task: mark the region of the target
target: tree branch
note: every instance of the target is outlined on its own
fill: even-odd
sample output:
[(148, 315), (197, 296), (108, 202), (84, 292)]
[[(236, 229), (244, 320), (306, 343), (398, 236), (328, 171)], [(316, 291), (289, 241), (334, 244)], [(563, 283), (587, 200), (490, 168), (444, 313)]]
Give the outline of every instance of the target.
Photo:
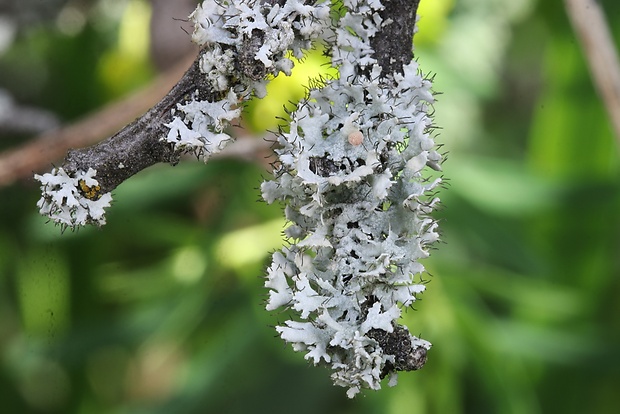
[(47, 174), (34, 176), (41, 182), (43, 195), (38, 204), (41, 213), (64, 226), (105, 223), (104, 211), (110, 204), (112, 190), (129, 177), (155, 163), (166, 162), (175, 164), (183, 152), (194, 153), (205, 161), (214, 153), (221, 151), (232, 138), (223, 131), (240, 113), (240, 104), (254, 94), (264, 96), (267, 75), (275, 76), (282, 71), (289, 75), (293, 64), (286, 54), (290, 51), (299, 58), (329, 23), (329, 8), (326, 3), (311, 5), (304, 1), (284, 2), (277, 0), (238, 2), (220, 2), (213, 0), (204, 0), (189, 17), (196, 23), (192, 39), (202, 47), (199, 55), (184, 76), (163, 99), (138, 119), (108, 139), (92, 147), (70, 151), (63, 165)]
[(383, 2), (384, 8), (379, 14), (383, 22), (381, 28), (371, 40), (371, 44), (375, 52), (375, 57), (383, 70), (382, 76), (395, 73), (402, 73), (404, 65), (408, 64), (412, 60), (413, 54), (412, 41), (417, 15), (417, 10), (420, 0), (389, 0)]
[(430, 134), (432, 120), (428, 110), (433, 101), (430, 81), (423, 78), (412, 58), (412, 42), (419, 0), (348, 1), (340, 18), (332, 14), (328, 3), (271, 0), (269, 8), (260, 2), (221, 2), (207, 0), (192, 13), (196, 23), (194, 40), (204, 46), (195, 62), (169, 94), (144, 115), (107, 140), (87, 149), (70, 151), (62, 168), (40, 177), (44, 194), (39, 203), (41, 211), (66, 226), (105, 222), (103, 211), (111, 201), (110, 191), (137, 172), (157, 162), (177, 163), (181, 152), (194, 152), (205, 160), (231, 138), (222, 131), (239, 112), (238, 105), (252, 93), (263, 94), (266, 74), (290, 73), (292, 62), (285, 56), (288, 51), (300, 58), (313, 40), (322, 39), (332, 48), (332, 64), (340, 69), (341, 76), (315, 87), (291, 114), (290, 130), (277, 135), (279, 162), (275, 168), (275, 179), (260, 186), (266, 202), (283, 201), (285, 214), (292, 224), (286, 231), (291, 244), (274, 254), (265, 285), (270, 289), (267, 310), (285, 306), (300, 313), (299, 317), (275, 328), (297, 350), (309, 351), (305, 358), (332, 365), (334, 384), (349, 387), (347, 395), (354, 396), (362, 387), (378, 389), (382, 378), (389, 375), (393, 385), (396, 371), (421, 369), (431, 343), (416, 337), (397, 323), (403, 306), (411, 306), (425, 287), (413, 277), (425, 270), (419, 260), (428, 256), (428, 246), (438, 240), (437, 224), (429, 215), (439, 200), (433, 195), (442, 178), (432, 180), (421, 172), (426, 165), (437, 165), (442, 159)]
[(610, 30), (599, 2), (594, 0), (565, 0), (567, 12), (576, 34), (580, 42), (590, 68), (594, 83), (602, 99), (613, 127), (617, 143), (620, 145), (620, 63)]
[[(97, 171), (97, 181), (102, 193), (110, 192), (124, 181), (140, 171), (157, 163), (166, 163), (177, 164), (180, 153), (162, 139), (167, 135), (169, 128), (164, 125), (172, 120), (174, 110), (178, 104), (184, 104), (196, 98), (195, 91), (201, 100), (216, 101), (222, 98), (222, 93), (213, 91), (200, 69), (200, 61), (206, 50), (203, 49), (185, 74), (165, 97), (138, 119), (131, 123), (109, 138), (91, 147), (70, 150), (61, 167), (70, 175), (92, 168)], [(412, 40), (419, 0), (392, 0), (384, 2), (384, 9), (379, 13), (384, 23), (371, 42), (375, 51), (375, 57), (383, 70), (382, 77), (397, 72), (402, 72), (403, 65), (409, 63), (412, 57)], [(236, 57), (235, 65), (246, 77), (256, 80), (263, 78), (266, 72), (263, 64), (255, 59), (256, 53), (263, 43), (263, 32), (257, 31), (243, 41), (246, 45)], [(281, 2), (269, 0), (264, 3), (276, 4)]]
[(265, 284), (270, 289), (267, 310), (283, 307), (299, 314), (275, 328), (281, 337), (316, 365), (332, 365), (334, 384), (348, 387), (347, 396), (354, 397), (362, 388), (379, 389), (382, 378), (389, 377), (391, 386), (395, 384), (397, 371), (417, 370), (424, 366), (431, 343), (410, 334), (409, 330), (399, 324), (401, 309), (412, 305), (426, 286), (413, 278), (425, 270), (419, 260), (429, 256), (428, 246), (438, 240), (437, 224), (429, 215), (438, 201), (433, 193), (442, 180), (423, 173), (425, 167), (438, 166), (443, 157), (435, 149), (430, 108), (434, 101), (430, 81), (419, 74), (417, 62), (412, 62), (412, 44), (418, 1), (397, 0), (369, 1), (345, 1), (325, 40), (331, 51), (332, 64), (338, 67), (340, 76), (311, 89), (308, 95), (291, 114), (290, 126), (278, 136), (278, 162), (274, 167), (274, 179), (261, 185), (263, 198), (270, 203), (277, 200), (285, 205), (284, 212), (291, 224), (285, 231), (287, 246), (274, 253)]
[[(384, 23), (381, 28), (370, 41), (375, 52), (374, 57), (382, 70), (381, 77), (385, 78), (397, 73), (402, 74), (404, 66), (410, 63), (413, 57), (412, 39), (414, 35), (417, 16), (417, 10), (420, 0), (383, 0), (384, 9), (378, 13)], [(381, 375), (383, 377), (394, 371), (408, 371), (421, 369), (425, 365), (427, 358), (427, 348), (420, 344), (414, 344), (407, 329), (397, 324), (392, 324), (393, 332), (380, 329), (373, 329), (368, 336), (378, 341), (385, 353), (394, 357), (394, 362), (386, 364)]]
[(56, 116), (52, 113), (46, 110), (34, 107), (26, 106), (21, 106), (14, 102), (12, 96), (7, 92), (0, 88), (0, 137), (5, 134), (33, 134), (58, 127), (59, 122)]
[(209, 100), (215, 100), (219, 94), (212, 91), (200, 71), (199, 64), (203, 52), (201, 52), (181, 79), (164, 98), (139, 118), (111, 137), (94, 146), (78, 150), (70, 150), (63, 165), (64, 170), (71, 175), (79, 171), (86, 171), (90, 168), (97, 170), (97, 178), (101, 192), (110, 192), (127, 179), (138, 172), (157, 163), (166, 163), (177, 164), (180, 155), (171, 145), (162, 140), (168, 133), (168, 128), (164, 125), (171, 121), (177, 104), (189, 102), (194, 95), (194, 91), (200, 91), (200, 95)]
[(188, 57), (158, 77), (146, 88), (120, 101), (112, 103), (96, 112), (73, 124), (41, 134), (32, 140), (19, 147), (5, 151), (0, 156), (0, 186), (10, 185), (17, 180), (32, 176), (32, 172), (38, 172), (48, 168), (51, 162), (56, 162), (65, 158), (68, 148), (74, 148), (90, 146), (112, 135), (143, 114), (166, 95), (188, 69), (195, 57)]

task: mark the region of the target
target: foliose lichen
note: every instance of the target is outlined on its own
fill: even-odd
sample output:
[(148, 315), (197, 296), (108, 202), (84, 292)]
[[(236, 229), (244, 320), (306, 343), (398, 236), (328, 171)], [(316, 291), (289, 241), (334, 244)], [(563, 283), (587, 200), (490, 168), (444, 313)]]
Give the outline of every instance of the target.
[(311, 41), (324, 31), (329, 22), (329, 7), (327, 3), (311, 5), (303, 1), (288, 1), (283, 5), (241, 0), (224, 1), (206, 0), (190, 16), (196, 26), (192, 38), (203, 50), (200, 66), (213, 90), (221, 92), (221, 99), (211, 102), (198, 99), (199, 94), (187, 104), (177, 104), (172, 121), (166, 125), (171, 129), (164, 140), (180, 150), (195, 153), (206, 162), (212, 154), (221, 151), (232, 138), (225, 131), (230, 121), (240, 115), (242, 103), (253, 95), (264, 97), (268, 74), (275, 76), (282, 72), (289, 76), (294, 63), (286, 56), (289, 51), (296, 57), (303, 57), (303, 51), (311, 46)]
[(86, 172), (80, 171), (75, 174), (70, 175), (62, 168), (54, 168), (51, 172), (40, 175), (35, 175), (35, 179), (41, 182), (42, 197), (37, 203), (41, 214), (50, 218), (64, 228), (90, 224), (101, 225), (105, 224), (105, 208), (109, 207), (112, 198), (110, 193), (101, 194), (99, 184), (95, 178), (96, 170), (90, 169)]
[(279, 135), (274, 179), (261, 184), (263, 198), (269, 203), (282, 202), (290, 225), (284, 232), (291, 244), (273, 254), (265, 285), (270, 291), (266, 306), (269, 311), (287, 307), (297, 315), (275, 328), (281, 337), (314, 364), (331, 365), (333, 383), (348, 388), (347, 395), (353, 398), (362, 388), (379, 389), (382, 378), (390, 376), (390, 385), (396, 384), (396, 371), (420, 369), (431, 343), (411, 335), (406, 328), (398, 324), (402, 308), (411, 306), (425, 287), (421, 276), (426, 270), (420, 260), (427, 257), (429, 246), (438, 240), (437, 222), (429, 215), (440, 201), (434, 194), (441, 180), (426, 173), (426, 166), (437, 170), (442, 159), (431, 135), (433, 126), (429, 112), (434, 101), (430, 80), (419, 74), (417, 62), (412, 62), (403, 68), (403, 73), (383, 74), (373, 57), (370, 39), (383, 22), (377, 13), (382, 7), (379, 1), (345, 1), (345, 11), (325, 40), (331, 47), (332, 63), (339, 68), (340, 76), (312, 90), (291, 115), (290, 127)]

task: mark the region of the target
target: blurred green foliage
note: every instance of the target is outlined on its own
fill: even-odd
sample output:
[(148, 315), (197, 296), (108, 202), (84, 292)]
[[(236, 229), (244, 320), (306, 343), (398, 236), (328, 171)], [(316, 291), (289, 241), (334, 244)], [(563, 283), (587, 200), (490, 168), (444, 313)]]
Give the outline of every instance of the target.
[[(4, 411), (18, 413), (453, 413), (615, 413), (620, 403), (620, 243), (620, 186), (618, 146), (561, 3), (527, 0), (423, 0), (416, 54), (423, 71), (436, 73), (438, 138), (450, 153), (444, 168), (449, 187), (441, 193), (444, 209), (439, 212), (444, 241), (425, 263), (432, 276), (419, 304), (403, 316), (411, 331), (434, 343), (424, 370), (400, 374), (398, 386), (348, 400), (342, 389), (331, 387), (328, 370), (312, 367), (282, 342), (271, 327), (287, 316), (265, 312), (262, 274), (270, 252), (280, 246), (281, 208), (256, 201), (264, 167), (233, 159), (150, 168), (117, 188), (106, 226), (62, 233), (36, 214), (37, 186), (31, 181), (0, 189), (0, 397)], [(34, 27), (22, 33), (0, 59), (0, 87), (9, 89), (20, 102), (46, 107), (68, 122), (145, 83), (154, 75), (145, 54), (128, 53), (122, 29), (143, 15), (105, 16), (106, 5), (87, 14), (84, 25), (68, 34), (55, 25)], [(250, 104), (245, 119), (250, 130), (275, 129), (284, 103), (299, 99), (308, 76), (324, 66), (313, 56), (294, 78), (276, 79), (267, 100)], [(620, 3), (601, 1), (620, 45)], [(12, 137), (0, 141), (2, 150), (16, 143)]]

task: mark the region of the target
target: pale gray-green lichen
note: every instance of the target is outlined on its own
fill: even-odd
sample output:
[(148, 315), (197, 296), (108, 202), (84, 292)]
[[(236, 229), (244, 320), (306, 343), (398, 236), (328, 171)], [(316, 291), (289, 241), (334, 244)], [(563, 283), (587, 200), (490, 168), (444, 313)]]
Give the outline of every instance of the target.
[(90, 169), (85, 172), (79, 171), (75, 174), (69, 174), (62, 168), (54, 168), (51, 172), (40, 175), (35, 175), (35, 179), (41, 182), (42, 197), (37, 204), (41, 214), (48, 217), (63, 228), (80, 226), (90, 224), (101, 225), (105, 224), (105, 208), (109, 207), (112, 199), (110, 192), (102, 194), (96, 178), (96, 170)]
[(262, 98), (265, 94), (266, 74), (275, 76), (282, 72), (289, 75), (294, 63), (286, 56), (289, 51), (297, 57), (303, 57), (303, 51), (311, 46), (311, 41), (317, 37), (329, 23), (329, 4), (300, 1), (288, 1), (283, 5), (275, 4), (271, 5), (261, 1), (233, 0), (206, 0), (189, 16), (196, 24), (192, 39), (204, 49), (200, 67), (213, 89), (222, 92), (222, 99), (214, 102), (200, 100), (198, 92), (188, 104), (177, 104), (172, 121), (166, 124), (171, 130), (164, 140), (180, 151), (194, 153), (206, 162), (213, 154), (221, 151), (232, 138), (226, 134), (225, 129), (231, 120), (240, 116), (240, 105), (254, 94)]
[(277, 200), (284, 203), (286, 217), (292, 224), (284, 231), (291, 244), (274, 254), (265, 285), (270, 289), (267, 309), (290, 308), (298, 315), (276, 328), (282, 338), (313, 363), (331, 365), (333, 383), (349, 388), (347, 394), (351, 398), (363, 388), (378, 389), (384, 376), (390, 375), (390, 385), (395, 385), (396, 371), (419, 369), (425, 362), (430, 343), (414, 336), (397, 323), (403, 307), (411, 306), (425, 287), (420, 278), (426, 268), (419, 261), (427, 257), (429, 245), (438, 240), (437, 222), (429, 215), (440, 200), (433, 195), (442, 180), (425, 173), (426, 165), (437, 167), (442, 159), (431, 136), (432, 122), (429, 111), (434, 101), (430, 81), (419, 74), (416, 61), (407, 65), (401, 74), (383, 74), (373, 59), (369, 41), (381, 22), (377, 12), (382, 7), (378, 1), (344, 1), (347, 11), (340, 19), (331, 42), (333, 63), (340, 68), (340, 77), (312, 90), (291, 115), (290, 127), (278, 137), (277, 161), (273, 180), (264, 182), (261, 188), (264, 200), (271, 203)]

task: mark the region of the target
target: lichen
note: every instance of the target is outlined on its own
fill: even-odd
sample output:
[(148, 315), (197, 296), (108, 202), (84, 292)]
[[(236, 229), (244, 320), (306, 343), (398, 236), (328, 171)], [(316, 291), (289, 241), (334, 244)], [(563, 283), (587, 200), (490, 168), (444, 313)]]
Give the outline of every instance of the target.
[(278, 136), (277, 161), (273, 180), (262, 183), (263, 198), (270, 203), (278, 200), (284, 204), (286, 217), (292, 224), (285, 230), (291, 244), (275, 253), (267, 272), (266, 287), (270, 290), (266, 309), (288, 308), (296, 315), (276, 328), (281, 337), (313, 363), (331, 365), (333, 383), (348, 388), (347, 395), (351, 398), (364, 388), (378, 389), (384, 376), (391, 376), (390, 385), (395, 385), (395, 371), (419, 369), (425, 362), (430, 343), (414, 336), (398, 323), (402, 308), (411, 306), (426, 287), (420, 278), (425, 269), (420, 260), (428, 257), (428, 246), (438, 240), (437, 223), (429, 215), (439, 201), (433, 194), (442, 179), (429, 177), (423, 169), (428, 164), (437, 168), (442, 159), (430, 134), (433, 126), (429, 111), (434, 102), (430, 80), (420, 75), (416, 61), (404, 66), (402, 74), (382, 74), (372, 55), (370, 40), (382, 22), (377, 13), (381, 6), (379, 1), (345, 1), (346, 12), (339, 20), (331, 41), (332, 63), (340, 69), (340, 77), (312, 90), (292, 114), (289, 129)]
[(259, 1), (244, 1), (240, 0), (224, 1), (207, 0), (200, 4), (190, 16), (195, 28), (192, 38), (203, 50), (200, 66), (212, 90), (221, 92), (221, 99), (212, 102), (198, 99), (198, 93), (186, 104), (177, 104), (172, 121), (166, 124), (171, 130), (163, 140), (171, 144), (179, 151), (194, 153), (206, 162), (212, 154), (219, 152), (233, 139), (224, 131), (231, 120), (239, 116), (241, 104), (253, 95), (260, 97), (265, 96), (266, 75), (276, 76), (282, 72), (289, 76), (294, 63), (286, 56), (289, 51), (299, 57), (303, 56), (303, 51), (311, 46), (311, 42), (329, 25), (329, 5), (325, 3), (310, 5), (303, 1), (288, 1), (283, 7), (277, 4), (272, 6)]
[(42, 197), (37, 204), (41, 214), (49, 218), (64, 228), (73, 227), (89, 224), (101, 225), (105, 224), (105, 208), (109, 207), (112, 199), (110, 192), (101, 194), (99, 184), (95, 177), (97, 172), (91, 168), (87, 172), (81, 171), (70, 175), (62, 168), (54, 168), (52, 172), (41, 175), (35, 175), (35, 179), (41, 182)]

